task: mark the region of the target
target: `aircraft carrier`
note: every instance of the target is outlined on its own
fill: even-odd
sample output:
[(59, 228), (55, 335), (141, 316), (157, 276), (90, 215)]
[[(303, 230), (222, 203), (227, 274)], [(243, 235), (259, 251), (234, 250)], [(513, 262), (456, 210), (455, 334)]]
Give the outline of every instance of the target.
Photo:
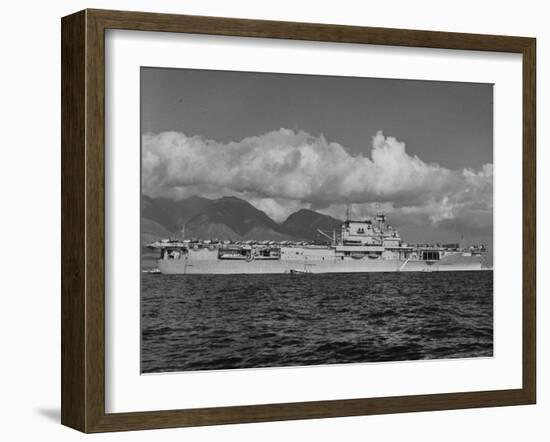
[(284, 274), (390, 272), (474, 271), (487, 269), (483, 262), (487, 252), (484, 245), (476, 245), (461, 247), (458, 243), (442, 244), (406, 244), (401, 238), (397, 229), (388, 224), (384, 213), (378, 213), (375, 217), (358, 220), (345, 220), (339, 230), (330, 233), (319, 231), (325, 240), (326, 244), (315, 244), (286, 241), (278, 242), (266, 240), (262, 241), (233, 241), (164, 239), (150, 243), (147, 247), (160, 251), (160, 256), (157, 262), (158, 268), (147, 271), (165, 274)]

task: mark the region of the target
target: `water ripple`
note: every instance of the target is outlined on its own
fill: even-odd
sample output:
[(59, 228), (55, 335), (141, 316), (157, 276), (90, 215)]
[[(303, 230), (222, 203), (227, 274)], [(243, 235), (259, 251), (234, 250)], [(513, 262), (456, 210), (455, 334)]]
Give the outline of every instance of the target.
[(142, 329), (141, 369), (145, 373), (195, 370), (314, 365), (325, 364), (493, 356), (493, 273), (484, 272), (428, 273), (386, 273), (319, 275), (167, 275), (143, 274), (141, 305)]

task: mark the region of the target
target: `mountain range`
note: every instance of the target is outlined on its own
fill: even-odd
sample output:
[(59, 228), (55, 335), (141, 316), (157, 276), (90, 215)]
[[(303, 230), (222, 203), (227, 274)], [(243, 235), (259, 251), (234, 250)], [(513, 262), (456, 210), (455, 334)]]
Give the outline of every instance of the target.
[(245, 200), (235, 197), (224, 197), (217, 199), (211, 199), (195, 196), (179, 201), (163, 198), (153, 198), (143, 195), (141, 203), (141, 241), (142, 245), (161, 238), (174, 237), (181, 237), (183, 227), (185, 238), (209, 239), (214, 238), (221, 240), (269, 240), (280, 241), (285, 240), (314, 241), (323, 239), (316, 229), (333, 230), (343, 223), (339, 220), (312, 210), (302, 209), (292, 214), (282, 223), (277, 223), (264, 212), (256, 208)]

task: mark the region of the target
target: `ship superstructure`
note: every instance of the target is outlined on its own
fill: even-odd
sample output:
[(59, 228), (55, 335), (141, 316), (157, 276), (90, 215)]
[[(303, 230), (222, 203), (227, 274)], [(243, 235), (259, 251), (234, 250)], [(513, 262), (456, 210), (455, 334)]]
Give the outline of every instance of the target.
[(397, 229), (387, 223), (386, 214), (379, 212), (376, 216), (360, 220), (345, 220), (339, 230), (330, 233), (318, 231), (327, 242), (315, 244), (298, 241), (227, 241), (187, 239), (164, 239), (148, 244), (149, 248), (159, 250), (158, 271), (165, 274), (224, 274), (287, 273), (291, 274), (316, 273), (390, 272), (407, 271), (457, 271), (482, 270), (486, 249), (483, 245), (461, 248), (458, 243), (446, 244), (408, 244), (403, 241)]

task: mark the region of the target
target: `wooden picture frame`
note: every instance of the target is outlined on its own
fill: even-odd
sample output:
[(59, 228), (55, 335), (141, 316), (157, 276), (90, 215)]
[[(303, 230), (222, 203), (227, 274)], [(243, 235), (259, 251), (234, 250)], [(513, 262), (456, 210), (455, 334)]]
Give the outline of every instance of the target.
[[(97, 432), (333, 417), (528, 404), (534, 404), (536, 399), (536, 169), (535, 146), (536, 130), (535, 65), (536, 43), (534, 38), (316, 24), (100, 10), (85, 10), (62, 18), (62, 340), (62, 424), (84, 432)], [(105, 158), (105, 29), (116, 29), (316, 41), (517, 53), (522, 55), (523, 71), (523, 314), (523, 385), (518, 389), (355, 399), (122, 413), (106, 414), (105, 407)]]

